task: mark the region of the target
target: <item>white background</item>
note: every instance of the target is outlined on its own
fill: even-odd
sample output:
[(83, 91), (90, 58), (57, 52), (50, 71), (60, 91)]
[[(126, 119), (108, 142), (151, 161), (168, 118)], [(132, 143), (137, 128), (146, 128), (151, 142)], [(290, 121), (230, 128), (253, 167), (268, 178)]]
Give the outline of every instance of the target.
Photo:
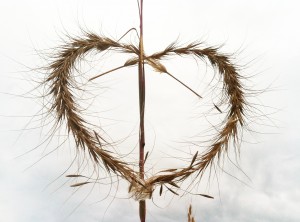
[[(181, 43), (185, 43), (197, 40), (203, 41), (208, 45), (220, 45), (224, 43), (223, 52), (236, 53), (236, 63), (243, 64), (242, 75), (253, 76), (250, 83), (253, 90), (267, 89), (264, 93), (256, 95), (251, 99), (265, 116), (256, 119), (250, 118), (252, 122), (251, 129), (259, 133), (246, 133), (241, 149), (240, 166), (251, 180), (247, 179), (241, 172), (226, 164), (228, 171), (242, 180), (242, 182), (219, 171), (218, 180), (201, 181), (198, 192), (215, 196), (214, 200), (188, 195), (182, 198), (173, 197), (169, 195), (148, 202), (148, 221), (186, 221), (187, 206), (192, 202), (196, 221), (284, 221), (295, 222), (300, 220), (299, 205), (300, 200), (299, 177), (300, 167), (298, 98), (300, 94), (298, 84), (300, 80), (299, 75), (300, 43), (298, 1), (212, 1), (146, 0), (144, 4), (145, 50), (149, 54), (162, 49), (176, 39)], [(63, 176), (73, 171), (64, 172), (71, 162), (74, 155), (73, 146), (67, 142), (63, 148), (53, 152), (36, 164), (33, 164), (58, 145), (63, 137), (58, 138), (54, 137), (51, 144), (40, 144), (49, 128), (40, 126), (44, 124), (38, 115), (32, 118), (41, 108), (42, 100), (38, 98), (42, 89), (31, 91), (36, 85), (34, 81), (42, 79), (40, 71), (35, 69), (43, 64), (44, 49), (49, 49), (62, 43), (60, 37), (64, 38), (64, 34), (81, 35), (80, 28), (117, 39), (129, 29), (139, 25), (136, 0), (62, 1), (8, 1), (0, 0), (0, 25), (1, 29), (0, 42), (0, 97), (1, 101), (0, 120), (0, 220), (5, 222), (60, 221), (138, 221), (137, 203), (129, 199), (126, 193), (127, 185), (121, 182), (121, 194), (111, 193), (109, 197), (102, 201), (107, 193), (108, 186), (96, 186), (90, 194), (91, 186), (83, 188), (73, 195), (73, 189), (68, 186), (72, 183)], [(197, 115), (197, 107), (201, 105), (193, 96), (176, 83), (150, 69), (147, 73), (149, 80), (147, 99), (146, 118), (148, 126), (148, 149), (159, 150), (152, 163), (160, 162), (159, 154), (167, 156), (168, 147), (175, 147), (178, 142), (196, 134), (194, 127), (189, 127)], [(102, 121), (107, 130), (121, 135), (125, 131), (136, 130), (138, 108), (135, 70), (130, 68), (130, 72), (115, 72), (97, 82), (102, 86), (109, 87), (100, 98), (111, 112), (102, 112), (108, 118), (126, 120), (124, 124), (118, 121)], [(199, 81), (207, 71), (201, 65), (190, 68), (193, 61), (184, 59), (173, 62), (166, 61), (167, 67), (193, 87), (197, 88), (210, 99)], [(125, 61), (111, 60), (106, 55), (103, 64), (100, 59), (94, 64), (97, 74), (121, 64)], [(125, 144), (135, 146), (136, 131)], [(136, 42), (135, 34), (130, 34), (125, 40)], [(165, 164), (174, 164), (172, 160), (166, 159)], [(37, 149), (18, 157), (37, 146)]]

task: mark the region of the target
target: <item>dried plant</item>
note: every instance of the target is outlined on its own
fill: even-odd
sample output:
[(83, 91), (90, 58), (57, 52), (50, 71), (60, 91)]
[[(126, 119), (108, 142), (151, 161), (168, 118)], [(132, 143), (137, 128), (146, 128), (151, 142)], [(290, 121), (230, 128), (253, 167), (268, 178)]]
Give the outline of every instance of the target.
[(188, 222), (195, 222), (195, 220), (193, 216), (192, 215), (192, 205), (190, 205), (188, 211)]
[[(140, 207), (140, 221), (144, 222), (146, 217), (146, 199), (151, 197), (154, 190), (159, 187), (160, 196), (164, 187), (173, 194), (178, 195), (176, 191), (180, 188), (180, 184), (192, 175), (200, 179), (209, 168), (227, 154), (231, 145), (238, 151), (241, 131), (245, 125), (245, 112), (247, 105), (245, 98), (245, 90), (241, 81), (243, 77), (239, 74), (239, 70), (232, 61), (229, 55), (219, 52), (219, 47), (203, 47), (199, 41), (184, 45), (173, 43), (161, 51), (148, 56), (144, 51), (143, 38), (143, 0), (140, 0), (139, 5), (140, 24), (139, 45), (122, 43), (121, 39), (117, 41), (110, 38), (85, 31), (84, 36), (74, 38), (70, 37), (66, 44), (58, 48), (54, 58), (47, 68), (49, 74), (42, 85), (47, 88), (47, 92), (44, 96), (50, 98), (49, 113), (55, 114), (56, 123), (54, 128), (58, 129), (62, 124), (66, 124), (69, 135), (73, 136), (76, 143), (76, 149), (88, 152), (96, 167), (103, 167), (108, 172), (126, 180), (130, 183), (129, 192), (133, 198), (139, 201)], [(146, 157), (144, 152), (145, 142), (144, 117), (145, 109), (145, 64), (150, 66), (157, 72), (167, 75), (200, 98), (203, 97), (169, 72), (166, 67), (162, 64), (162, 60), (173, 56), (190, 56), (211, 64), (220, 76), (219, 78), (223, 85), (222, 92), (222, 104), (228, 104), (228, 112), (217, 135), (211, 140), (211, 144), (204, 153), (195, 153), (187, 166), (182, 168), (163, 169), (150, 177), (145, 178), (144, 166)], [(140, 123), (139, 130), (139, 171), (134, 171), (132, 165), (124, 161), (121, 156), (106, 149), (109, 144), (101, 133), (91, 129), (89, 124), (84, 118), (74, 93), (74, 89), (80, 89), (73, 74), (76, 64), (84, 58), (86, 54), (92, 51), (99, 52), (105, 52), (109, 50), (127, 54), (131, 57), (121, 66), (91, 78), (90, 81), (119, 69), (138, 66), (139, 88)], [(188, 222), (195, 221), (191, 214), (191, 207), (189, 207)], [(80, 182), (72, 186), (81, 186), (89, 182)], [(214, 103), (214, 108), (222, 113), (221, 109)], [(81, 177), (81, 175), (75, 174), (67, 177)], [(210, 195), (200, 194), (205, 197), (212, 198)]]

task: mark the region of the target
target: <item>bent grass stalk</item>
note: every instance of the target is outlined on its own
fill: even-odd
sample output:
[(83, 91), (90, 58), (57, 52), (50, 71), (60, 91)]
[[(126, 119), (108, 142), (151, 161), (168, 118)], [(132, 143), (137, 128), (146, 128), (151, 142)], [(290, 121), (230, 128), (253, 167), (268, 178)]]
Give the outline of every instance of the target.
[[(109, 174), (113, 174), (128, 181), (130, 185), (129, 191), (135, 199), (139, 201), (139, 213), (141, 222), (146, 222), (146, 199), (151, 197), (155, 189), (159, 188), (160, 196), (164, 188), (177, 196), (180, 184), (192, 175), (201, 178), (206, 170), (228, 152), (230, 142), (238, 150), (239, 136), (239, 130), (244, 128), (245, 118), (245, 109), (247, 105), (245, 98), (245, 89), (241, 81), (242, 77), (238, 72), (238, 68), (232, 63), (229, 55), (220, 53), (218, 47), (202, 47), (202, 43), (196, 42), (181, 46), (173, 42), (162, 51), (149, 55), (145, 54), (144, 50), (143, 33), (143, 0), (139, 1), (140, 30), (139, 35), (139, 45), (121, 43), (123, 36), (117, 41), (107, 37), (88, 32), (84, 32), (84, 36), (75, 38), (69, 37), (69, 41), (57, 50), (53, 60), (47, 68), (49, 74), (43, 83), (49, 90), (45, 95), (51, 98), (49, 113), (55, 113), (56, 120), (55, 127), (59, 128), (61, 124), (66, 123), (69, 135), (73, 136), (78, 150), (86, 150), (95, 164), (102, 166)], [(144, 118), (145, 112), (145, 64), (149, 65), (157, 72), (168, 75), (172, 79), (195, 95), (201, 100), (202, 96), (167, 70), (160, 60), (174, 56), (189, 56), (209, 62), (218, 73), (223, 84), (222, 93), (224, 103), (228, 104), (229, 110), (222, 123), (222, 127), (215, 137), (211, 139), (211, 144), (203, 154), (196, 152), (187, 167), (167, 169), (158, 172), (152, 176), (145, 178), (144, 166), (146, 158), (144, 154), (145, 140)], [(72, 73), (75, 68), (75, 64), (91, 51), (102, 52), (112, 50), (130, 55), (129, 59), (122, 65), (88, 79), (92, 81), (117, 70), (129, 67), (138, 66), (139, 108), (140, 121), (139, 128), (139, 172), (134, 171), (132, 166), (126, 162), (116, 153), (110, 152), (103, 148), (109, 144), (100, 133), (90, 129), (89, 124), (82, 115), (80, 107), (76, 100), (73, 90), (79, 88)], [(191, 207), (189, 207), (188, 221), (195, 221), (191, 214)], [(90, 182), (86, 181), (72, 185), (74, 187), (82, 186)], [(215, 109), (222, 113), (220, 108), (214, 103)], [(211, 199), (211, 196), (204, 194), (197, 194)], [(67, 177), (84, 177), (75, 174)]]

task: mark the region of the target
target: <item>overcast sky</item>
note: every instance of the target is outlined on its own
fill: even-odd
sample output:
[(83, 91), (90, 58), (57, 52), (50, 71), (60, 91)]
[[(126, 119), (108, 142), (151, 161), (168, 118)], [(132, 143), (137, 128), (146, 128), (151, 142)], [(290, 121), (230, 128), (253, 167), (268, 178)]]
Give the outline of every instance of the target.
[[(262, 93), (258, 93), (250, 99), (261, 112), (259, 117), (249, 114), (249, 122), (252, 132), (245, 132), (239, 162), (241, 168), (249, 178), (225, 161), (225, 169), (238, 179), (221, 172), (218, 173), (218, 180), (202, 181), (195, 191), (215, 196), (214, 201), (197, 196), (173, 197), (169, 194), (162, 197), (155, 195), (153, 201), (148, 201), (148, 221), (186, 221), (187, 207), (192, 202), (197, 222), (207, 221), (292, 222), (300, 221), (299, 205), (300, 201), (300, 118), (298, 114), (299, 106), (297, 99), (300, 95), (300, 69), (298, 64), (300, 59), (299, 3), (295, 0), (254, 1), (222, 0), (211, 1), (187, 0), (144, 0), (145, 50), (149, 54), (162, 49), (175, 40), (183, 44), (197, 40), (203, 41), (207, 45), (224, 45), (220, 51), (227, 53), (235, 53), (235, 62), (243, 67), (241, 74), (250, 77), (246, 83), (254, 90), (267, 89)], [(45, 123), (36, 114), (40, 113), (43, 101), (37, 98), (42, 90), (32, 90), (36, 85), (34, 80), (41, 80), (41, 73), (36, 69), (44, 63), (43, 58), (50, 49), (61, 44), (64, 34), (80, 35), (80, 28), (117, 39), (132, 27), (138, 28), (137, 2), (133, 0), (88, 0), (40, 1), (0, 0), (0, 7), (0, 68), (0, 97), (1, 101), (0, 118), (0, 221), (10, 222), (99, 221), (138, 221), (138, 203), (128, 198), (126, 183), (120, 182), (120, 190), (117, 194), (115, 184), (109, 194), (109, 186), (101, 185), (83, 187), (77, 192), (69, 187), (72, 183), (64, 175), (74, 173), (75, 166), (65, 173), (74, 156), (74, 146), (68, 142), (59, 149), (47, 155), (52, 150), (64, 139), (63, 135), (53, 138), (52, 142), (41, 144), (49, 128), (41, 126)], [(184, 142), (198, 134), (195, 124), (205, 122), (206, 118), (195, 121), (195, 117), (203, 117), (200, 112), (209, 106), (214, 98), (204, 85), (210, 81), (210, 71), (199, 61), (197, 66), (192, 58), (165, 62), (167, 68), (208, 99), (201, 103), (177, 83), (162, 75), (147, 69), (148, 80), (146, 114), (147, 136), (146, 150), (154, 150), (149, 163), (155, 164), (154, 169), (170, 164), (174, 166), (178, 163), (166, 157), (169, 151), (187, 148)], [(88, 113), (104, 115), (99, 121), (112, 139), (121, 139), (129, 135), (128, 139), (117, 148), (122, 153), (122, 147), (129, 147), (124, 153), (135, 148), (137, 136), (138, 111), (135, 69), (113, 73), (95, 82), (92, 89), (94, 94), (101, 93)], [(86, 71), (92, 76), (124, 63), (125, 56), (110, 60), (109, 54), (98, 58)], [(135, 34), (131, 33), (123, 40), (136, 42)], [(101, 86), (103, 90), (97, 91), (95, 87)], [(37, 163), (39, 158), (48, 155)]]

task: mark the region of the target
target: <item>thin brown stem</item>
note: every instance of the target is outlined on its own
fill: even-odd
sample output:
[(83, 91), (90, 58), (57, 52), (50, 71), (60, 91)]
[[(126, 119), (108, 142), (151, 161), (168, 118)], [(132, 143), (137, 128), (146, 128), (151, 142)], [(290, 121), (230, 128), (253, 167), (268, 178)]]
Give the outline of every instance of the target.
[(204, 98), (201, 96), (196, 92), (184, 83), (174, 76), (168, 72), (165, 73), (167, 74), (181, 84), (188, 89), (193, 93), (199, 97), (200, 98)]
[[(139, 8), (140, 24), (140, 31), (139, 52), (140, 52), (139, 56), (139, 60), (138, 69), (139, 75), (138, 79), (139, 83), (139, 101), (140, 113), (139, 146), (139, 175), (140, 179), (144, 180), (144, 157), (145, 137), (144, 124), (145, 102), (145, 82), (144, 61), (144, 55), (143, 34), (143, 0), (140, 0)], [(140, 220), (141, 222), (145, 222), (146, 214), (146, 204), (145, 200), (140, 200), (139, 203), (139, 212)]]
[(118, 67), (117, 67), (105, 72), (95, 76), (89, 79), (89, 81), (91, 81), (102, 76), (110, 73), (125, 67), (127, 66), (123, 65)]

